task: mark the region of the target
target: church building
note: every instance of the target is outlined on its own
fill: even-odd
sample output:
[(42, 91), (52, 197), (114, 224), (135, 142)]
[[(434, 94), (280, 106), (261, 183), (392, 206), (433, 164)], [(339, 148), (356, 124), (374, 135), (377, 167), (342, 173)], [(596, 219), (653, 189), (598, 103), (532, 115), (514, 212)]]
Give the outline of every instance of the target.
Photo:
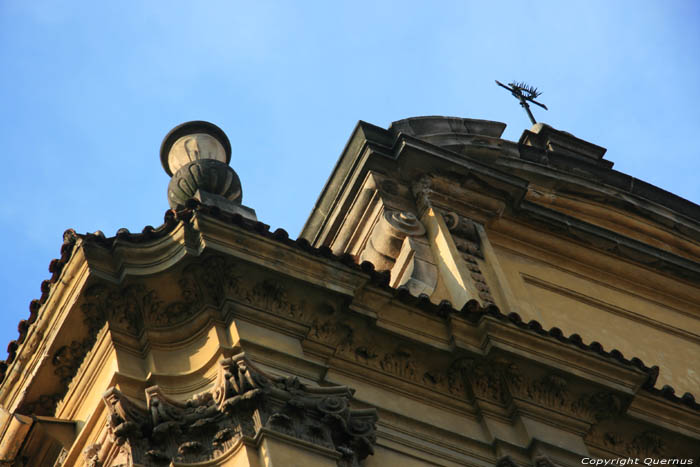
[(385, 128), (359, 121), (297, 239), (264, 223), (242, 199), (243, 184), (231, 166), (231, 145), (223, 130), (203, 120), (181, 124), (165, 136), (159, 156), (171, 180), (167, 189), (169, 208), (161, 225), (135, 234), (121, 228), (114, 237), (68, 230), (46, 281), (0, 366), (0, 466), (57, 466), (414, 467), (423, 466), (574, 467), (584, 465), (700, 465), (700, 304), (700, 206), (613, 169), (604, 148), (542, 123), (535, 124), (516, 142), (500, 139), (506, 124), (492, 121), (438, 116), (402, 119)]

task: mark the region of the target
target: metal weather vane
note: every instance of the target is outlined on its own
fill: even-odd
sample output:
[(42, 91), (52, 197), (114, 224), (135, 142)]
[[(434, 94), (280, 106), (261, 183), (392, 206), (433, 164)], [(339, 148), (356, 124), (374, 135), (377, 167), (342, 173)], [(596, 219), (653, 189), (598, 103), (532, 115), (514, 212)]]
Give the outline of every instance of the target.
[(507, 86), (496, 80), (496, 84), (510, 91), (512, 95), (518, 99), (521, 105), (525, 110), (533, 125), (537, 123), (529, 107), (528, 102), (531, 102), (547, 110), (549, 109), (543, 104), (534, 100), (542, 93), (535, 87), (530, 86), (523, 82), (511, 82)]

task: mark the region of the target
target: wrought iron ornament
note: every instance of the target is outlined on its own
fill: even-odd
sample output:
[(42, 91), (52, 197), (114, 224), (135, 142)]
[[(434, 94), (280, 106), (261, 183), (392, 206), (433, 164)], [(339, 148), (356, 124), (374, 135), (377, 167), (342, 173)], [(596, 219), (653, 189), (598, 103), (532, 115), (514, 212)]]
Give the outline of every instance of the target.
[(523, 82), (512, 82), (506, 85), (496, 80), (496, 84), (510, 91), (512, 95), (518, 99), (521, 105), (525, 110), (533, 125), (537, 123), (529, 107), (528, 102), (531, 102), (547, 110), (549, 109), (544, 105), (534, 100), (542, 94), (536, 89), (538, 88), (530, 86)]

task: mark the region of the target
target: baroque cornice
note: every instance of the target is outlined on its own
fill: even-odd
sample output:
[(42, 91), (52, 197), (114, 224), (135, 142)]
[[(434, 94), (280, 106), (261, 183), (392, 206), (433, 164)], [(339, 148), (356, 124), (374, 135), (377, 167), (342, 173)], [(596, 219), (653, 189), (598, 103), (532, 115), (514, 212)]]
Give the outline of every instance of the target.
[[(476, 172), (461, 173), (455, 169), (455, 174), (443, 173), (433, 168), (430, 176), (424, 174), (421, 179), (431, 179), (432, 188), (429, 193), (430, 201), (418, 201), (419, 205), (432, 203), (445, 210), (455, 210), (471, 214), (477, 221), (486, 222), (504, 216), (551, 232), (556, 235), (566, 237), (602, 252), (623, 258), (641, 266), (670, 273), (687, 281), (694, 281), (700, 277), (700, 264), (696, 261), (598, 225), (523, 198), (518, 190), (514, 191)], [(536, 242), (541, 235), (537, 234), (530, 241)], [(519, 230), (515, 236), (522, 235)]]
[[(434, 351), (421, 350), (408, 343), (378, 335), (360, 322), (331, 315), (322, 320), (314, 320), (308, 336), (309, 340), (323, 344), (334, 360), (343, 360), (424, 388), (431, 394), (441, 394), (444, 398), (479, 404), (483, 401), (487, 406), (500, 405), (505, 409), (519, 400), (525, 401), (531, 406), (541, 407), (590, 424), (609, 417), (622, 414), (624, 401), (618, 393), (602, 388), (594, 392), (570, 391), (568, 379), (562, 376), (551, 374), (538, 379), (529, 378), (526, 372), (520, 370), (514, 361), (507, 358), (476, 355), (451, 358)], [(318, 352), (323, 352), (320, 348), (308, 347)]]
[[(490, 191), (502, 193), (501, 201), (506, 201), (515, 217), (542, 225), (594, 248), (605, 247), (608, 253), (690, 280), (700, 278), (700, 267), (696, 262), (618, 233), (528, 201), (526, 195), (530, 181), (538, 177), (575, 187), (584, 187), (588, 192), (597, 193), (622, 203), (626, 210), (641, 214), (655, 224), (664, 227), (668, 225), (681, 229), (686, 237), (691, 238), (700, 228), (698, 215), (700, 207), (636, 179), (609, 169), (602, 169), (583, 163), (583, 172), (574, 167), (567, 170), (562, 167), (554, 168), (527, 158), (539, 150), (520, 145), (510, 148), (514, 143), (501, 140), (494, 146), (475, 144), (465, 146), (468, 155), (458, 153), (403, 133), (393, 134), (389, 131), (361, 122), (351, 138), (302, 232), (302, 236), (311, 239), (315, 245), (327, 244), (328, 237), (333, 235), (333, 228), (326, 223), (333, 221), (333, 212), (348, 208), (360, 180), (369, 170), (400, 172), (405, 184), (427, 173), (452, 172), (463, 177), (472, 177), (489, 186)], [(500, 209), (488, 214), (488, 209), (481, 214), (499, 215)], [(451, 203), (460, 203), (459, 198), (450, 198)], [(515, 175), (512, 166), (522, 169)], [(477, 140), (490, 139), (477, 136)]]
[(242, 353), (220, 362), (219, 377), (214, 389), (182, 402), (173, 401), (156, 386), (146, 389), (145, 407), (130, 400), (114, 387), (105, 393), (104, 400), (108, 413), (108, 437), (100, 444), (89, 446), (84, 452), (85, 461), (90, 466), (116, 465), (122, 462), (139, 465), (164, 464), (176, 462), (180, 465), (212, 460), (222, 456), (243, 438), (253, 439), (270, 430), (334, 452), (340, 466), (355, 467), (363, 459), (372, 454), (375, 437), (376, 409), (350, 409), (353, 390), (343, 386), (315, 388), (304, 385), (295, 378), (272, 377), (255, 368)]
[[(573, 169), (564, 166), (554, 167), (544, 165), (528, 157), (539, 151), (521, 145), (513, 151), (506, 148), (511, 142), (500, 139), (500, 157), (479, 158), (478, 160), (470, 160), (461, 155), (407, 135), (400, 135), (393, 145), (396, 159), (399, 157), (397, 148), (416, 148), (425, 153), (462, 165), (472, 167), (481, 173), (491, 175), (495, 173), (502, 174), (497, 179), (507, 180), (514, 186), (518, 185), (517, 180), (525, 182), (535, 177), (539, 177), (566, 184), (586, 191), (589, 198), (592, 193), (605, 197), (607, 203), (614, 202), (625, 208), (642, 214), (653, 222), (664, 225), (681, 225), (690, 237), (700, 229), (700, 207), (671, 193), (622, 173), (585, 164)], [(475, 146), (472, 151), (476, 156), (481, 148)], [(521, 169), (517, 175), (512, 175), (513, 168)], [(398, 140), (406, 140), (402, 145), (398, 145)], [(595, 178), (591, 177), (592, 172)]]
[[(426, 296), (413, 297), (404, 289), (395, 290), (388, 287), (388, 274), (375, 271), (370, 262), (357, 266), (349, 257), (338, 257), (326, 248), (313, 248), (304, 240), (291, 241), (284, 231), (269, 232), (264, 224), (248, 222), (239, 216), (228, 216), (195, 203), (184, 210), (167, 216), (169, 229), (173, 229), (178, 222), (188, 222), (197, 216), (220, 218), (222, 222), (229, 222), (249, 232), (252, 239), (262, 237), (301, 251), (305, 260), (316, 258), (324, 264), (335, 264), (335, 268), (356, 278), (356, 287), (380, 292), (398, 303), (440, 320), (450, 317), (447, 322), (463, 322), (462, 326), (479, 326), (485, 322), (499, 323), (497, 327), (516, 337), (541, 335), (550, 347), (560, 347), (583, 350), (592, 355), (598, 354), (612, 365), (621, 365), (640, 370), (648, 375), (645, 387), (652, 389), (657, 369), (645, 367), (638, 359), (627, 360), (618, 351), (606, 352), (598, 343), (584, 344), (576, 334), (566, 338), (556, 327), (546, 332), (535, 320), (525, 324), (514, 312), (505, 317), (496, 306), (481, 307), (476, 301), (468, 302), (462, 310), (454, 310), (448, 301), (434, 306)], [(117, 286), (103, 284), (86, 290), (84, 305), (99, 310), (102, 305), (104, 312), (86, 313), (86, 323), (91, 335), (96, 333), (102, 320), (109, 316), (115, 330), (136, 335), (140, 327), (149, 326), (155, 328), (184, 322), (206, 295), (205, 303), (220, 307), (222, 296), (236, 290), (236, 273), (211, 274), (211, 278), (229, 277), (226, 292), (213, 282), (202, 277), (193, 281), (195, 265), (191, 271), (184, 268), (180, 279), (183, 296), (175, 300), (165, 300), (132, 282)], [(350, 351), (353, 359), (365, 359), (381, 371), (393, 368), (395, 373), (409, 375), (408, 381), (434, 381), (444, 384), (445, 376), (428, 370), (418, 371), (414, 369), (405, 350), (395, 348), (380, 355), (367, 346), (358, 345)], [(313, 316), (297, 319), (301, 311), (288, 304), (282, 305), (284, 297), (274, 285), (263, 281), (259, 284), (248, 284), (248, 290), (231, 294), (244, 298), (244, 304), (259, 300), (259, 309), (276, 310), (287, 319), (299, 320), (301, 324), (313, 326)], [(57, 377), (65, 381), (75, 372), (90, 342), (90, 337), (82, 341), (71, 342), (52, 353)], [(666, 390), (659, 395), (692, 407), (698, 406), (691, 395), (679, 398)], [(94, 237), (74, 237), (81, 242), (95, 242), (109, 249), (117, 240)], [(317, 329), (313, 332), (323, 333), (323, 323), (317, 323)], [(113, 302), (121, 305), (105, 309), (107, 302)], [(128, 234), (121, 232), (122, 242), (127, 242)], [(158, 231), (165, 236), (168, 230), (164, 227)]]
[(631, 425), (601, 424), (592, 428), (585, 438), (586, 444), (591, 448), (591, 452), (599, 456), (612, 457), (653, 458), (694, 458), (696, 463), (699, 459), (697, 448), (697, 440), (693, 440), (690, 444), (675, 433), (654, 427), (639, 425)]

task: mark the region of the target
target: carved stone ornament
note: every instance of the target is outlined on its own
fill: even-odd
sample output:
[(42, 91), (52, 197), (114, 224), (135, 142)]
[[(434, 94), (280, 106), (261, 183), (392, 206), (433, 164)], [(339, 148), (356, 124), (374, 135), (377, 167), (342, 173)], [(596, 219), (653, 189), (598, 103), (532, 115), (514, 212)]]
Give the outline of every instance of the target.
[(175, 209), (200, 193), (208, 193), (224, 201), (224, 204), (240, 204), (242, 197), (241, 183), (235, 171), (228, 165), (231, 159), (231, 145), (225, 133), (214, 124), (203, 121), (193, 121), (181, 124), (171, 130), (162, 142), (160, 154), (161, 161), (166, 172), (172, 178), (168, 186), (168, 200), (171, 208)]
[(626, 452), (631, 456), (640, 457), (638, 458), (660, 456), (666, 454), (666, 444), (660, 435), (652, 431), (644, 431), (633, 438), (626, 446)]
[(95, 465), (120, 465), (113, 460), (118, 458), (126, 465), (137, 464), (147, 466), (194, 463), (216, 459), (230, 449), (244, 437), (254, 438), (265, 430), (273, 430), (338, 452), (341, 456), (338, 465), (346, 467), (358, 466), (360, 461), (374, 452), (376, 409), (353, 410), (348, 407), (353, 391), (343, 386), (315, 388), (307, 387), (296, 378), (285, 378), (269, 376), (255, 369), (245, 358), (243, 353), (222, 361), (216, 387), (213, 391), (200, 394), (183, 403), (172, 400), (163, 394), (157, 386), (146, 389), (146, 407), (141, 407), (113, 388), (105, 393), (104, 401), (109, 411), (109, 430), (111, 447), (94, 447), (83, 454)]
[(571, 405), (573, 412), (580, 415), (585, 419), (592, 421), (602, 421), (620, 415), (623, 410), (623, 402), (621, 398), (609, 392), (599, 392), (592, 394), (583, 396)]
[(496, 467), (518, 467), (516, 463), (514, 462), (510, 456), (506, 455), (506, 456), (500, 458), (496, 463)]
[(433, 293), (437, 284), (437, 267), (428, 241), (426, 237), (426, 231), (423, 225), (413, 213), (406, 211), (385, 210), (375, 225), (365, 247), (360, 256), (360, 261), (369, 261), (379, 270), (390, 270), (391, 274), (390, 285), (396, 288), (400, 286), (406, 286), (410, 293), (416, 296), (422, 293), (429, 295)]
[(447, 372), (447, 381), (450, 392), (456, 395), (467, 393), (471, 398), (491, 400), (500, 403), (505, 403), (508, 398), (508, 388), (519, 385), (522, 380), (514, 363), (504, 360), (491, 360), (476, 358), (464, 358), (453, 362)]
[(95, 344), (97, 335), (104, 325), (108, 322), (110, 330), (137, 337), (146, 329), (157, 329), (182, 324), (209, 305), (220, 309), (224, 302), (228, 299), (300, 322), (308, 319), (304, 301), (291, 300), (284, 285), (269, 279), (263, 279), (258, 282), (244, 282), (235, 262), (224, 256), (213, 255), (202, 258), (184, 268), (178, 280), (180, 298), (169, 302), (161, 298), (156, 291), (140, 283), (121, 286), (98, 284), (89, 287), (84, 293), (82, 306), (83, 318), (87, 331), (84, 338), (73, 341), (57, 349), (52, 356), (54, 371), (64, 388), (49, 400), (33, 401), (22, 408), (22, 413), (31, 413), (36, 409), (40, 415), (51, 415), (86, 356)]
[(420, 237), (426, 234), (425, 228), (412, 212), (404, 211), (385, 210), (373, 229), (365, 249), (360, 256), (361, 261), (368, 261), (372, 262), (377, 270), (386, 270), (391, 269), (400, 251), (405, 238), (408, 237)]
[(479, 265), (479, 260), (484, 260), (484, 255), (482, 249), (481, 242), (476, 223), (470, 219), (453, 212), (445, 212), (443, 215), (446, 225), (450, 231), (454, 242), (470, 272), (470, 277), (474, 288), (478, 291), (479, 297), (485, 304), (495, 304), (494, 300), (489, 287)]
[[(594, 445), (622, 456), (628, 456), (640, 458), (665, 456), (670, 454), (669, 443), (670, 439), (666, 438), (659, 432), (647, 430), (635, 433), (608, 431), (595, 427), (586, 436), (586, 443)], [(682, 453), (674, 451), (674, 455), (682, 455)]]
[(428, 209), (432, 206), (430, 197), (433, 192), (432, 188), (433, 184), (433, 179), (432, 175), (427, 174), (422, 176), (416, 181), (412, 185), (411, 189), (419, 212), (421, 213)]
[(87, 325), (91, 334), (96, 334), (105, 322), (109, 322), (111, 329), (137, 337), (145, 328), (159, 328), (177, 325), (189, 319), (206, 305), (219, 307), (229, 298), (276, 313), (299, 319), (303, 313), (303, 305), (289, 302), (286, 290), (281, 284), (267, 279), (251, 284), (243, 284), (240, 273), (233, 261), (222, 256), (209, 256), (184, 267), (178, 282), (181, 299), (168, 302), (160, 297), (156, 291), (147, 288), (142, 284), (135, 284), (119, 287), (98, 284), (88, 289), (85, 294), (85, 302), (82, 307)]
[(539, 456), (535, 458), (534, 462), (534, 466), (537, 467), (556, 467), (556, 465), (546, 456)]
[(580, 394), (571, 390), (568, 381), (560, 375), (546, 374), (537, 378), (531, 378), (514, 363), (503, 357), (487, 358), (480, 356), (464, 357), (448, 362), (441, 363), (430, 354), (373, 333), (365, 324), (344, 319), (335, 311), (323, 316), (318, 316), (311, 324), (308, 338), (334, 348), (335, 357), (347, 360), (397, 378), (422, 385), (432, 391), (458, 398), (476, 401), (484, 400), (506, 406), (512, 401), (521, 400), (591, 424), (621, 415), (625, 404), (623, 397), (607, 391)]

